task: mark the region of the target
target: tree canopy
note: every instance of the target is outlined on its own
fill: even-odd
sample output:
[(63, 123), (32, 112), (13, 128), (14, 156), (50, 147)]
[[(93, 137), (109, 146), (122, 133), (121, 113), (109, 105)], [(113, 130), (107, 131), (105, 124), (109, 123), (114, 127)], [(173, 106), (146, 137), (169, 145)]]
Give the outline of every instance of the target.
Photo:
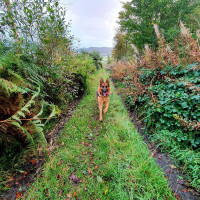
[(125, 32), (130, 43), (134, 43), (140, 50), (147, 44), (154, 47), (157, 43), (153, 25), (157, 24), (162, 32), (165, 36), (166, 40), (172, 41), (175, 36), (180, 33), (179, 24), (181, 20), (193, 33), (197, 30), (199, 26), (199, 8), (200, 8), (198, 0), (150, 0), (152, 1), (146, 0), (132, 0), (123, 4), (123, 10), (119, 14), (119, 22), (121, 30)]

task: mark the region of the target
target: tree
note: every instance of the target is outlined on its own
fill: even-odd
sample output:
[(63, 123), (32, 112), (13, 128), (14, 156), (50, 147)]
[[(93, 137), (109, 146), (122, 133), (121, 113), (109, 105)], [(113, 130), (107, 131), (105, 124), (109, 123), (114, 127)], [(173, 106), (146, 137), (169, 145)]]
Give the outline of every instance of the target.
[(147, 42), (150, 46), (157, 47), (156, 37), (154, 31), (153, 24), (157, 24), (165, 35), (165, 37), (169, 42), (172, 41), (175, 36), (180, 32), (179, 25), (180, 21), (183, 21), (188, 27), (192, 28), (194, 32), (197, 30), (197, 23), (194, 19), (192, 26), (191, 24), (190, 15), (192, 15), (197, 6), (199, 8), (198, 0), (150, 0), (152, 1), (146, 0), (133, 0), (126, 2), (123, 6), (123, 10), (119, 14), (119, 22), (121, 30), (125, 32), (130, 43), (134, 43), (139, 50), (143, 50), (142, 49)]
[(42, 63), (51, 64), (55, 64), (59, 60), (60, 60), (71, 52), (71, 46), (73, 38), (69, 32), (70, 24), (66, 24), (65, 17), (66, 9), (60, 6), (59, 5), (59, 0), (51, 1), (53, 0), (22, 0), (24, 1), (13, 0), (12, 3), (8, 0), (3, 0), (0, 5), (3, 8), (1, 13), (1, 32), (7, 32), (11, 38), (14, 38), (16, 42), (21, 42), (23, 49), (27, 54), (31, 54), (33, 58), (37, 54), (38, 59), (40, 66)]
[(114, 38), (114, 47), (112, 51), (112, 57), (118, 61), (119, 60), (123, 58), (124, 56), (127, 59), (131, 58), (133, 54), (133, 50), (128, 40), (128, 39), (127, 35), (123, 32), (121, 32), (118, 30)]
[(114, 38), (114, 49), (113, 47), (112, 54), (113, 58), (117, 60), (117, 61), (121, 59), (125, 56), (126, 46), (125, 36), (122, 32), (118, 31)]
[(13, 33), (14, 38), (17, 43), (19, 42), (19, 37), (18, 30), (17, 30), (14, 18), (11, 4), (9, 0), (4, 0), (5, 5), (6, 9), (6, 11), (7, 21)]
[(108, 55), (107, 58), (107, 64), (111, 64), (112, 62), (110, 55)]
[(88, 55), (90, 55), (91, 58), (92, 56), (92, 58), (97, 70), (98, 70), (103, 67), (102, 63), (101, 60), (102, 62), (102, 57), (101, 57), (99, 52), (98, 51), (94, 51)]

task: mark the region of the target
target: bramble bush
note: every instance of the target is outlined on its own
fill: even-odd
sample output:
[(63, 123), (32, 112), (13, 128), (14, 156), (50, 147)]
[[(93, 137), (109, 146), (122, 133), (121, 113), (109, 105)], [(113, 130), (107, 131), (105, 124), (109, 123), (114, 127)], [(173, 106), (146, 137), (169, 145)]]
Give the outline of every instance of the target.
[(195, 187), (199, 190), (200, 180), (200, 155), (199, 151), (200, 143), (200, 67), (200, 51), (198, 42), (194, 40), (187, 29), (181, 24), (182, 35), (181, 33), (182, 46), (178, 46), (175, 40), (175, 49), (171, 50), (169, 46), (165, 41), (163, 35), (160, 34), (156, 25), (154, 25), (159, 45), (157, 51), (152, 50), (146, 45), (143, 55), (136, 51), (135, 54), (135, 61), (120, 62), (116, 63), (112, 66), (112, 77), (119, 89), (118, 91), (122, 96), (129, 109), (137, 109), (138, 115), (143, 121), (145, 125), (144, 132), (150, 134), (150, 138), (159, 144), (160, 148), (170, 152), (185, 173), (189, 178), (191, 185)]

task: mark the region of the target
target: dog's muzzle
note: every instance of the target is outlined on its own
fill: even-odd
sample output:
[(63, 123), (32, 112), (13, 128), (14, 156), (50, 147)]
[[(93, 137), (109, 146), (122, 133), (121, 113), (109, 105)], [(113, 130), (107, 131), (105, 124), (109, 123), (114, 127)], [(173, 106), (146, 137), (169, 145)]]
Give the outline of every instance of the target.
[(106, 96), (107, 94), (107, 89), (102, 89), (103, 96)]

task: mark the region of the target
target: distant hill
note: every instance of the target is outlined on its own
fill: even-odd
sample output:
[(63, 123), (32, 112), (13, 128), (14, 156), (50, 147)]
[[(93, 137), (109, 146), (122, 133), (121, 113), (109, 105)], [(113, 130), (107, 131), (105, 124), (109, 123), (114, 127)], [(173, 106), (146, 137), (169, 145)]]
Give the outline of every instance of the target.
[(84, 48), (78, 49), (78, 52), (85, 51), (89, 53), (93, 52), (94, 51), (98, 51), (100, 53), (101, 57), (105, 57), (106, 56), (111, 55), (112, 49), (112, 47), (90, 47), (88, 48)]

